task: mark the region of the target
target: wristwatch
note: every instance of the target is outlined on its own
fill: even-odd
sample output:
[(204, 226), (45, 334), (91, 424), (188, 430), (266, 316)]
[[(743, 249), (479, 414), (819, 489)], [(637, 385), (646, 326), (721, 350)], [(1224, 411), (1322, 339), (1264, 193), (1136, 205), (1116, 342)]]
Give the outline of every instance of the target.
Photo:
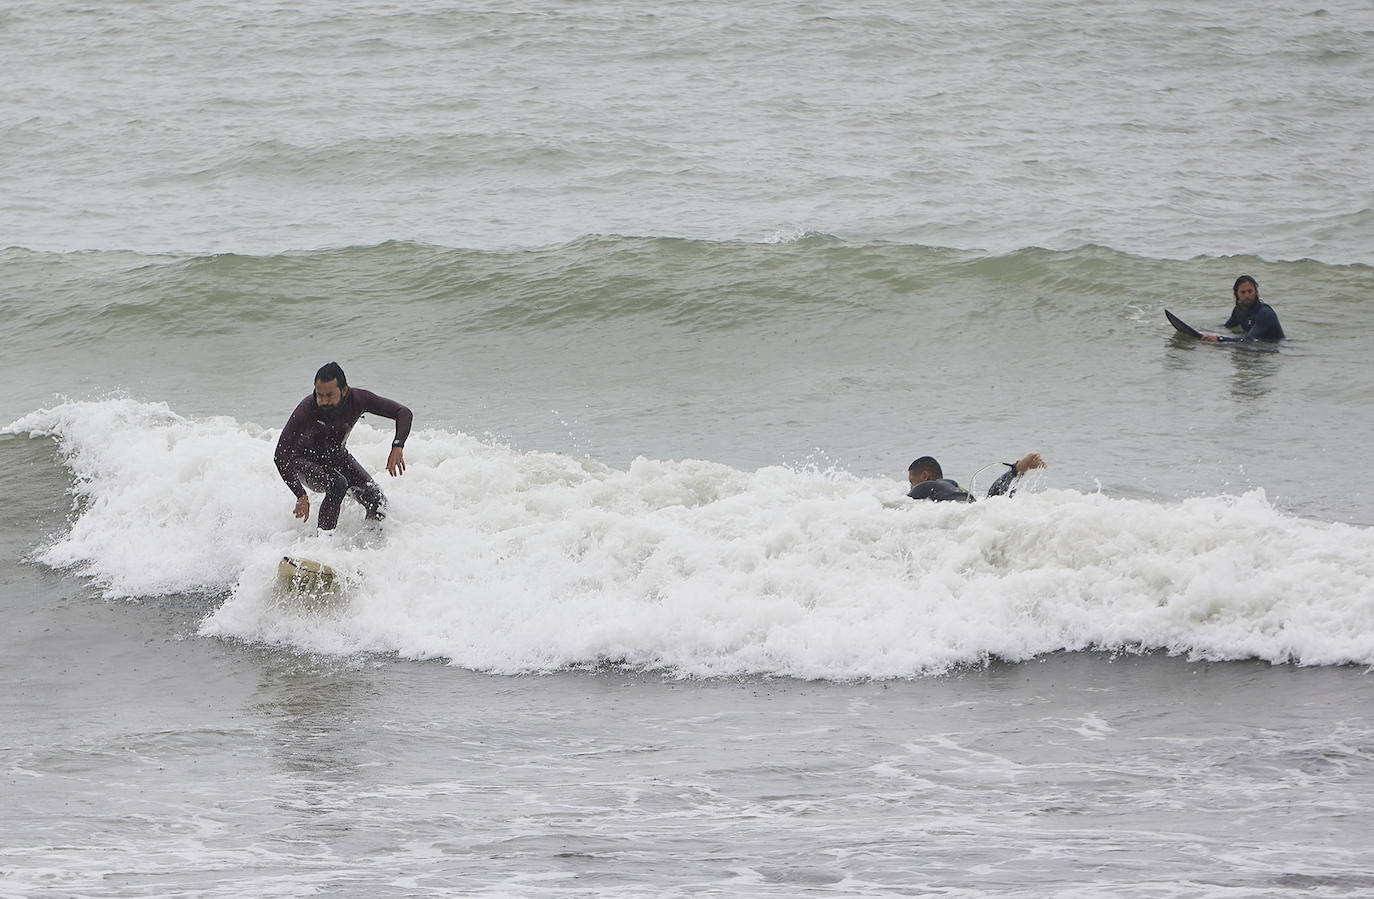
[(390, 445), (394, 448), (404, 448), (404, 441), (400, 439), (394, 439)]

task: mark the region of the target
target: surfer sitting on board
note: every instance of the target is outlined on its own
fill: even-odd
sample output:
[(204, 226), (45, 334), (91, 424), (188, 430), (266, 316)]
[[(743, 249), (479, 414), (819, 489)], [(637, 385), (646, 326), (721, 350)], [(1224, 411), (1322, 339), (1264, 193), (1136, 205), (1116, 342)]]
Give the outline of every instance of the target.
[[(923, 456), (910, 464), (908, 474), (912, 488), (907, 495), (914, 499), (928, 499), (936, 501), (949, 501), (972, 502), (975, 498), (951, 479), (944, 478), (940, 464), (933, 457)], [(1002, 463), (1010, 469), (1001, 475), (989, 488), (987, 497), (1014, 494), (1014, 482), (1027, 471), (1047, 467), (1039, 453), (1031, 452), (1015, 463)]]
[(367, 510), (366, 517), (372, 521), (384, 518), (385, 496), (361, 464), (344, 447), (347, 437), (362, 414), (369, 413), (396, 420), (395, 436), (387, 462), (387, 472), (394, 477), (404, 472), (403, 448), (412, 426), (413, 414), (406, 406), (361, 388), (349, 388), (343, 371), (336, 361), (320, 367), (315, 377), (314, 392), (299, 402), (282, 431), (273, 458), (282, 479), (297, 498), (294, 515), (308, 521), (310, 502), (305, 487), (324, 493), (316, 521), (320, 530), (332, 530), (336, 525), (344, 496), (350, 492)]
[(1257, 283), (1253, 277), (1241, 274), (1236, 280), (1233, 286), (1235, 305), (1230, 317), (1223, 327), (1244, 329), (1245, 334), (1240, 337), (1232, 337), (1204, 334), (1201, 339), (1208, 342), (1227, 341), (1276, 341), (1285, 337), (1277, 316), (1272, 307), (1260, 300)]

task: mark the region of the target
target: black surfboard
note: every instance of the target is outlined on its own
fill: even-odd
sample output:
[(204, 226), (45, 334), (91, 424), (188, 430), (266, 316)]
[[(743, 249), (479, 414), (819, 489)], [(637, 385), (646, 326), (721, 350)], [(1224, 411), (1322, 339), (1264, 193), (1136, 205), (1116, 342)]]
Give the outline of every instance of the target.
[(1212, 338), (1218, 346), (1223, 346), (1250, 351), (1265, 352), (1278, 352), (1277, 343), (1261, 341), (1247, 341), (1220, 333), (1195, 329), (1166, 309), (1165, 314), (1169, 321), (1180, 335), (1202, 340)]
[(1166, 309), (1165, 314), (1168, 320), (1179, 333), (1199, 339), (1203, 338), (1203, 333), (1195, 329)]

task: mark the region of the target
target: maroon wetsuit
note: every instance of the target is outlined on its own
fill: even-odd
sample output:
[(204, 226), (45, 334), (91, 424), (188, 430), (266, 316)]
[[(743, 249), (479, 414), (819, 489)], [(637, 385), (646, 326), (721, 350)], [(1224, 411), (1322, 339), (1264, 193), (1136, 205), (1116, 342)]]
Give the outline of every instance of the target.
[(313, 392), (302, 400), (292, 413), (281, 433), (274, 455), (274, 462), (284, 482), (298, 498), (305, 495), (307, 487), (325, 493), (316, 519), (319, 529), (332, 530), (336, 525), (344, 496), (349, 492), (367, 509), (369, 518), (381, 518), (385, 497), (373, 479), (345, 448), (347, 437), (362, 414), (369, 413), (396, 420), (395, 439), (403, 444), (410, 432), (413, 418), (411, 410), (396, 402), (360, 388), (349, 388), (333, 414), (327, 415), (317, 406)]

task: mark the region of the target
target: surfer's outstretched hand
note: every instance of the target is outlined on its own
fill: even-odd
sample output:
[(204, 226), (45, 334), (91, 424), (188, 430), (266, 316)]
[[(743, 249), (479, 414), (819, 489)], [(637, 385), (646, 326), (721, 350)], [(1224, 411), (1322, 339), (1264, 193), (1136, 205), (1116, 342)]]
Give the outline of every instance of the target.
[(387, 469), (389, 474), (393, 477), (404, 473), (405, 469), (405, 463), (403, 457), (403, 451), (401, 447), (393, 447), (390, 452), (387, 462)]
[(294, 516), (302, 520), (308, 520), (310, 509), (310, 503), (308, 495), (304, 494), (297, 499), (294, 511)]

